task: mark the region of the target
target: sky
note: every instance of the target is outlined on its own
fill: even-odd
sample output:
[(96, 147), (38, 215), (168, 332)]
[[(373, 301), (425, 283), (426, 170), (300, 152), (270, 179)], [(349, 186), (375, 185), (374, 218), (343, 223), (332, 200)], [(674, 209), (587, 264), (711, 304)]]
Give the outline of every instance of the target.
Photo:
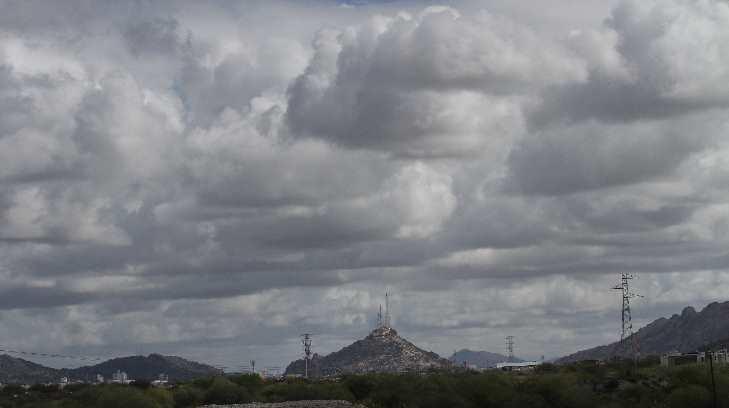
[[(716, 0), (588, 0), (506, 1), (147, 1), (0, 1), (0, 345), (18, 350), (105, 356), (160, 352), (236, 369), (254, 358), (258, 367), (283, 366), (301, 355), (299, 333), (314, 333), (314, 351), (325, 355), (369, 333), (386, 290), (392, 294), (392, 322), (400, 334), (424, 348), (446, 356), (460, 348), (505, 352), (504, 336), (514, 335), (517, 356), (553, 358), (620, 338), (620, 294), (612, 290), (622, 272), (635, 273), (633, 310), (636, 326), (729, 297), (729, 3)], [(80, 361), (37, 359), (45, 365), (76, 366)]]

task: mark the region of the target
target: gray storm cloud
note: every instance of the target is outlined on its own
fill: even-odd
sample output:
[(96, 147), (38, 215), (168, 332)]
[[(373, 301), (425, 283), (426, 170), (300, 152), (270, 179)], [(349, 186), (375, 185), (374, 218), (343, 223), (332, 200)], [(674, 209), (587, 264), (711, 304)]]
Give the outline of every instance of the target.
[(635, 271), (646, 299), (635, 308), (638, 320), (645, 321), (715, 300), (727, 300), (729, 143), (726, 137), (729, 94), (729, 5), (715, 0), (624, 1), (583, 3), (578, 14), (568, 2), (551, 2), (550, 12), (536, 18), (527, 2), (450, 2), (448, 7), (395, 2), (344, 6), (330, 2), (53, 2), (0, 0), (0, 337), (0, 344), (37, 350), (103, 354), (162, 351), (222, 364), (246, 354), (280, 366), (298, 355), (296, 337), (303, 329), (321, 333), (318, 352), (329, 351), (368, 331), (384, 289), (394, 291), (395, 322), (403, 334), (440, 353), (463, 347), (500, 351), (504, 332), (520, 335), (528, 357), (555, 356), (614, 339), (614, 298), (608, 290), (616, 272)]

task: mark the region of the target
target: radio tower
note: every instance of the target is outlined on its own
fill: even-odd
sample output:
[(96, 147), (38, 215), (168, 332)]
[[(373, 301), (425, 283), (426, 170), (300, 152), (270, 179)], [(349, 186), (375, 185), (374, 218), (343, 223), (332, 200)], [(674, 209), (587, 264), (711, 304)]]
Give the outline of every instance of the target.
[(505, 338), (506, 342), (507, 352), (507, 361), (509, 362), (513, 362), (515, 361), (514, 352), (514, 335), (510, 335)]
[(377, 328), (380, 328), (384, 326), (383, 316), (382, 309), (382, 304), (380, 304), (379, 307), (379, 311), (377, 317)]
[(636, 363), (639, 356), (638, 340), (633, 334), (633, 331), (630, 300), (635, 297), (643, 297), (630, 291), (629, 282), (630, 280), (634, 279), (634, 275), (627, 273), (621, 273), (621, 284), (615, 286), (611, 289), (620, 291), (622, 296), (622, 309), (621, 320), (622, 324), (621, 329), (621, 343), (624, 343), (626, 339), (631, 339), (631, 352)]
[(384, 326), (390, 328), (391, 326), (391, 316), (389, 310), (389, 292), (386, 292), (385, 297), (385, 307)]
[(312, 340), (310, 333), (306, 333), (301, 335), (302, 339), (302, 343), (304, 352), (305, 368), (305, 378), (309, 379), (309, 372), (308, 374), (309, 367), (309, 363), (312, 354), (311, 350)]

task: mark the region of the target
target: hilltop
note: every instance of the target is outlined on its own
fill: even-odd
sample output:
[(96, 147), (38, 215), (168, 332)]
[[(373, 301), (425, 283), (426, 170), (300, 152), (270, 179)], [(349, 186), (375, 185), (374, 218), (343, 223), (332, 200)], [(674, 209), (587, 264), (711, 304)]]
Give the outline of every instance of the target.
[[(372, 331), (368, 336), (351, 344), (338, 351), (325, 356), (315, 355), (310, 364), (310, 374), (316, 376), (328, 376), (354, 373), (419, 371), (436, 368), (445, 368), (451, 366), (450, 362), (434, 353), (422, 350), (410, 342), (399, 336), (394, 328), (382, 326)], [(286, 369), (286, 374), (304, 374), (304, 359), (293, 361)]]
[[(729, 302), (720, 303), (715, 302), (708, 305), (698, 313), (693, 307), (685, 307), (681, 314), (675, 314), (669, 318), (661, 318), (654, 321), (639, 330), (634, 334), (639, 342), (641, 356), (656, 355), (675, 351), (682, 352), (690, 352), (702, 349), (708, 345), (726, 341), (729, 330)], [(629, 349), (619, 342), (580, 351), (558, 359), (556, 363), (566, 363), (583, 360), (604, 359), (615, 357), (629, 357)]]

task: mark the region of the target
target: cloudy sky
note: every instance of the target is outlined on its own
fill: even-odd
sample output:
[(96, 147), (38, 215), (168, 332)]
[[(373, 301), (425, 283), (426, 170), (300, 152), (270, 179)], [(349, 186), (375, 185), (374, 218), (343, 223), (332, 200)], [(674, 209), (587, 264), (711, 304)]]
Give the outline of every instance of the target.
[[(462, 347), (503, 352), (505, 335), (515, 335), (518, 356), (555, 357), (619, 338), (619, 296), (612, 290), (621, 272), (637, 273), (634, 312), (638, 324), (729, 297), (729, 4), (718, 0), (549, 0), (536, 3), (527, 0), (342, 2), (330, 1), (0, 1), (0, 345), (17, 349), (103, 356), (163, 352), (234, 368), (255, 357), (259, 366), (282, 366), (299, 355), (299, 333), (315, 332), (314, 350), (329, 353), (368, 333), (387, 288), (393, 293), (393, 323), (400, 333), (425, 348), (446, 355)], [(72, 366), (77, 362), (41, 360), (46, 364)]]

